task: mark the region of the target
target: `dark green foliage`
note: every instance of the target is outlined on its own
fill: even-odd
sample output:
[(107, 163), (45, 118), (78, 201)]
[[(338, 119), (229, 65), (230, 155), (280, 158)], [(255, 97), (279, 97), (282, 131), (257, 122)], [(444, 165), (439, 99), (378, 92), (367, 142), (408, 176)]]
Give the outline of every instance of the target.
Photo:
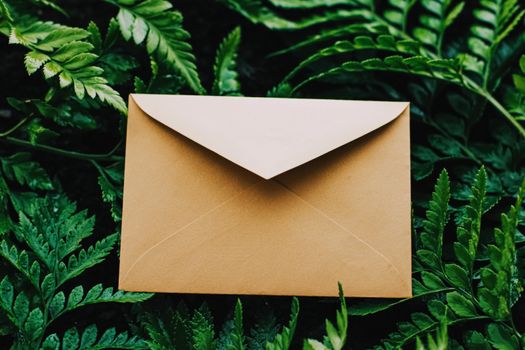
[[(148, 299), (152, 295), (144, 293), (113, 292), (113, 288), (104, 288), (100, 283), (85, 291), (83, 286), (78, 286), (69, 291), (62, 286), (93, 266), (102, 262), (115, 245), (117, 236), (113, 234), (96, 242), (87, 248), (82, 248), (82, 241), (93, 234), (94, 217), (87, 217), (86, 211), (76, 212), (76, 205), (62, 196), (55, 197), (48, 196), (35, 199), (25, 211), (20, 212), (18, 224), (13, 227), (13, 234), (5, 234), (0, 243), (0, 255), (16, 272), (10, 277), (4, 275), (0, 283), (0, 307), (14, 327), (18, 330), (13, 343), (13, 349), (57, 349), (61, 341), (64, 349), (87, 348), (83, 345), (78, 345), (78, 331), (74, 328), (68, 331), (61, 340), (55, 333), (46, 337), (46, 328), (64, 314), (90, 304), (105, 303), (133, 303)], [(95, 326), (85, 330), (82, 336), (83, 342), (91, 344), (97, 343), (100, 349), (113, 347), (128, 348), (142, 342), (135, 338), (128, 338), (124, 333), (115, 338), (115, 329), (109, 329), (97, 342)]]
[(237, 79), (238, 75), (236, 69), (236, 65), (237, 53), (241, 38), (241, 32), (240, 27), (237, 27), (225, 38), (218, 48), (215, 60), (214, 69), (215, 78), (212, 88), (212, 94), (217, 95), (236, 95), (240, 94), (240, 85)]
[[(297, 324), (299, 311), (299, 302), (297, 298), (293, 298), (289, 323), (278, 333), (273, 319), (267, 327), (257, 323), (249, 332), (245, 332), (245, 322), (243, 316), (243, 307), (239, 298), (235, 305), (232, 318), (224, 323), (218, 337), (216, 337), (214, 322), (206, 303), (192, 313), (187, 311), (184, 305), (179, 305), (178, 309), (169, 308), (165, 310), (152, 310), (143, 312), (140, 317), (143, 326), (149, 338), (147, 342), (150, 349), (163, 350), (184, 349), (207, 350), (239, 350), (243, 349), (252, 350), (262, 349), (271, 350), (290, 350)], [(345, 311), (338, 313), (338, 322), (347, 322)], [(342, 310), (346, 310), (343, 297), (341, 296), (342, 304)], [(346, 334), (346, 327), (339, 331)]]
[(341, 310), (337, 310), (336, 315), (336, 322), (335, 326), (330, 320), (325, 320), (326, 328), (326, 335), (323, 342), (312, 339), (307, 339), (304, 341), (303, 350), (340, 350), (344, 348), (346, 343), (348, 328), (348, 312), (343, 292), (342, 286), (339, 283), (339, 294), (341, 306)]
[[(292, 47), (296, 49), (327, 41), (336, 42), (319, 50), (304, 60), (284, 81), (290, 80), (295, 74), (308, 68), (314, 69), (313, 65), (318, 59), (336, 55), (340, 56), (356, 50), (368, 50), (371, 55), (361, 55), (359, 60), (329, 60), (319, 72), (313, 75), (309, 73), (295, 85), (295, 91), (316, 80), (333, 78), (351, 73), (371, 71), (383, 71), (403, 73), (437, 79), (458, 85), (476, 94), (492, 105), (514, 126), (521, 136), (525, 136), (525, 130), (520, 122), (524, 115), (516, 117), (493, 96), (501, 83), (501, 72), (506, 70), (493, 57), (502, 50), (508, 50), (505, 46), (512, 35), (517, 36), (516, 51), (523, 51), (525, 44), (522, 30), (515, 34), (525, 12), (517, 0), (482, 0), (472, 11), (475, 21), (464, 35), (463, 41), (468, 42), (468, 51), (460, 51), (456, 41), (447, 39), (448, 29), (460, 19), (468, 17), (464, 2), (445, 0), (390, 0), (382, 13), (379, 9), (385, 6), (376, 6), (375, 0), (358, 0), (338, 2), (343, 7), (335, 11), (329, 9), (321, 15), (310, 15), (313, 4), (306, 2), (286, 2), (284, 7), (302, 11), (303, 16), (291, 23), (279, 14), (273, 11), (262, 1), (228, 0), (227, 4), (255, 23), (261, 23), (272, 29), (299, 29), (319, 23), (332, 23), (333, 29), (321, 31), (316, 35)], [(416, 42), (410, 50), (405, 49), (404, 42)], [(380, 51), (397, 54), (385, 58)], [(351, 23), (347, 27), (340, 24), (342, 19)], [(387, 44), (379, 43), (383, 38), (388, 38)], [(409, 26), (412, 18), (419, 23)], [(353, 42), (348, 40), (336, 41), (348, 37), (353, 38)], [(361, 35), (367, 32), (362, 28), (368, 28), (367, 38)]]
[[(523, 193), (525, 189), (525, 179), (521, 184), (516, 201), (507, 214), (502, 214), (501, 228), (494, 228), (494, 243), (487, 245), (489, 260), (479, 265), (474, 263), (479, 259), (479, 241), (486, 197), (487, 182), (485, 168), (480, 168), (472, 186), (468, 204), (464, 207), (461, 220), (457, 227), (457, 240), (453, 243), (454, 257), (447, 259), (439, 253), (435, 254), (443, 244), (443, 233), (449, 209), (449, 181), (446, 171), (442, 172), (437, 182), (417, 246), (417, 258), (416, 263), (421, 265), (414, 281), (414, 295), (426, 297), (426, 311), (411, 313), (409, 321), (397, 323), (398, 330), (387, 337), (379, 348), (401, 347), (434, 331), (444, 322), (450, 327), (470, 321), (483, 320), (495, 322), (488, 325), (487, 332), (494, 339), (494, 334), (501, 332), (509, 333), (509, 329), (517, 332), (513, 323), (511, 310), (523, 291), (523, 284), (519, 276), (515, 237), (518, 233), (519, 209), (523, 202)], [(396, 302), (379, 308), (365, 304), (350, 308), (350, 314), (364, 315), (381, 311), (400, 304)], [(435, 342), (447, 341), (441, 330), (436, 341), (428, 337), (429, 348), (435, 348)], [(472, 342), (481, 342), (482, 335), (468, 333), (467, 339)], [(491, 341), (498, 350), (503, 339)], [(424, 348), (420, 340), (417, 348)]]
[[(245, 350), (379, 348), (492, 350), (524, 348), (523, 289), (525, 281), (525, 248), (523, 198), (525, 171), (525, 15), (523, 2), (511, 0), (220, 0), (221, 4), (162, 0), (96, 0), (88, 3), (44, 0), (0, 0), (0, 30), (4, 57), (0, 69), (7, 82), (0, 106), (0, 343), (1, 349), (148, 349)], [(128, 93), (241, 95), (245, 93), (275, 97), (308, 97), (410, 101), (412, 121), (413, 231), (413, 299), (350, 300), (348, 308), (343, 297), (335, 321), (312, 317), (328, 307), (324, 300), (307, 301), (299, 320), (299, 300), (291, 299), (290, 320), (280, 326), (277, 309), (288, 308), (289, 299), (255, 297), (238, 300), (233, 309), (229, 298), (171, 295), (143, 303), (151, 294), (119, 292), (115, 289), (123, 183), (126, 99)], [(364, 335), (349, 330), (349, 315), (358, 330), (362, 319), (375, 326)], [(264, 317), (256, 317), (254, 301), (266, 304)], [(210, 306), (186, 307), (181, 298), (193, 306), (207, 300)], [(133, 308), (118, 304), (141, 303)], [(432, 195), (432, 178), (437, 178)]]
[(191, 46), (187, 41), (191, 35), (182, 27), (182, 16), (180, 12), (171, 10), (172, 6), (170, 2), (165, 0), (145, 1), (139, 0), (135, 1), (123, 0), (106, 0), (120, 8), (117, 17), (121, 32), (125, 40), (133, 40), (135, 44), (145, 44), (148, 53), (155, 55), (156, 59), (165, 63), (169, 66), (176, 68), (191, 89), (198, 93), (203, 93), (204, 89), (201, 84)]

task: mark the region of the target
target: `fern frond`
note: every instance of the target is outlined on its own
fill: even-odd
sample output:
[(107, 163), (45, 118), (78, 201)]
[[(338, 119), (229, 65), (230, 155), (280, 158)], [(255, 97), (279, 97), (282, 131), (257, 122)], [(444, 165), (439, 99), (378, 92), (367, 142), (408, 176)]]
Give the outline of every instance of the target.
[(61, 261), (58, 266), (57, 277), (57, 285), (60, 285), (73, 278), (79, 275), (89, 268), (102, 262), (107, 255), (111, 252), (118, 239), (118, 233), (114, 233), (102, 239), (86, 249), (81, 249), (77, 255), (73, 254), (69, 256), (67, 263)]
[(142, 314), (140, 320), (149, 338), (147, 342), (149, 349), (153, 350), (190, 349), (193, 334), (190, 328), (191, 322), (189, 314), (180, 307), (175, 311), (170, 307), (159, 310), (155, 313), (147, 312)]
[(341, 74), (370, 71), (382, 71), (403, 73), (425, 77), (461, 84), (462, 78), (459, 72), (460, 68), (458, 60), (449, 59), (432, 59), (422, 56), (403, 57), (398, 55), (390, 56), (383, 59), (373, 58), (362, 61), (348, 61), (334, 68), (319, 73), (308, 78), (295, 86), (293, 91), (297, 91), (305, 85), (313, 81), (332, 76), (336, 76)]
[(7, 4), (4, 0), (0, 0), (0, 16), (1, 14), (0, 20), (7, 22), (8, 26), (11, 26), (13, 22), (13, 18), (11, 14), (11, 12)]
[(281, 327), (277, 322), (277, 320), (274, 314), (270, 309), (268, 311), (260, 314), (255, 323), (250, 329), (249, 334), (247, 337), (247, 348), (251, 350), (265, 350), (267, 343), (272, 341), (278, 333)]
[(24, 250), (22, 250), (19, 252), (15, 244), (11, 244), (4, 240), (0, 242), (0, 255), (21, 273), (31, 284), (38, 292), (40, 289), (40, 276), (41, 268), (39, 263)]
[(330, 10), (318, 15), (310, 15), (297, 20), (290, 20), (280, 16), (262, 3), (260, 0), (219, 0), (234, 10), (240, 13), (255, 24), (262, 24), (271, 29), (288, 30), (296, 30), (303, 29), (320, 24), (335, 21), (354, 19), (370, 18), (371, 14), (369, 10), (365, 9), (348, 9)]
[(240, 84), (238, 80), (238, 75), (236, 68), (237, 53), (241, 38), (241, 32), (240, 27), (237, 27), (223, 40), (218, 49), (215, 57), (214, 72), (215, 78), (213, 83), (212, 94), (217, 95), (240, 95)]
[(417, 312), (410, 314), (410, 321), (399, 322), (397, 325), (397, 330), (388, 335), (386, 339), (382, 341), (382, 345), (379, 349), (399, 349), (404, 348), (405, 345), (417, 340), (417, 338), (427, 334), (431, 334), (435, 330), (444, 322), (448, 324), (452, 323), (455, 317), (447, 306), (441, 300), (433, 299), (427, 303), (428, 312)]
[(149, 55), (155, 55), (160, 62), (165, 62), (168, 66), (172, 66), (185, 80), (189, 87), (195, 92), (201, 94), (205, 92), (198, 75), (195, 56), (192, 52), (192, 48), (188, 41), (190, 37), (189, 33), (182, 27), (182, 16), (179, 11), (174, 11), (171, 2), (164, 0), (105, 0), (120, 8), (119, 12), (117, 17), (123, 37), (128, 41), (132, 39), (137, 44), (145, 44)]
[(36, 228), (30, 220), (24, 213), (19, 213), (19, 224), (15, 228), (15, 234), (18, 240), (27, 244), (34, 255), (38, 258), (40, 262), (46, 266), (48, 270), (52, 270), (56, 264), (51, 253), (52, 249), (44, 236), (41, 232), (38, 232)]
[(230, 335), (231, 342), (229, 346), (228, 345), (228, 350), (245, 350), (245, 340), (243, 324), (243, 310), (242, 305), (240, 299), (237, 299), (234, 312), (233, 325), (233, 329)]
[(99, 172), (98, 183), (100, 187), (103, 201), (109, 204), (112, 217), (115, 222), (120, 222), (121, 220), (122, 205), (123, 189), (122, 191), (124, 174), (123, 173), (123, 162), (118, 162), (108, 167), (103, 167), (94, 161), (93, 163)]
[(320, 50), (303, 61), (285, 77), (284, 81), (288, 80), (306, 67), (319, 60), (336, 55), (340, 55), (362, 50), (377, 50), (389, 52), (403, 53), (413, 55), (418, 55), (420, 46), (418, 42), (409, 40), (396, 40), (392, 35), (379, 35), (376, 39), (368, 36), (356, 36), (353, 41), (346, 40), (342, 41), (338, 41), (333, 45)]
[(6, 275), (0, 283), (0, 308), (10, 321), (19, 329), (29, 346), (35, 342), (42, 334), (44, 326), (44, 318), (42, 310), (37, 307), (32, 309), (31, 302), (24, 292), (16, 293), (13, 285)]
[(336, 310), (336, 324), (334, 325), (331, 321), (327, 320), (325, 322), (327, 336), (324, 343), (314, 339), (305, 339), (303, 346), (303, 350), (340, 350), (344, 348), (346, 342), (348, 327), (348, 310), (346, 306), (346, 302), (341, 284), (339, 283), (340, 310)]
[(501, 215), (501, 228), (494, 229), (494, 244), (488, 245), (488, 254), (490, 261), (490, 265), (481, 269), (480, 275), (483, 282), (483, 286), (479, 291), (480, 303), (485, 312), (497, 320), (501, 320), (507, 318), (510, 314), (510, 310), (520, 297), (524, 289), (519, 276), (516, 248), (516, 235), (520, 217), (520, 210), (522, 206), (525, 190), (525, 177), (520, 187), (515, 204), (511, 206), (509, 213)]
[(482, 0), (479, 7), (472, 12), (477, 21), (470, 29), (470, 36), (468, 40), (468, 46), (471, 53), (475, 58), (478, 64), (470, 66), (471, 70), (480, 75), (484, 87), (487, 87), (491, 79), (491, 73), (494, 54), (499, 45), (511, 32), (516, 26), (525, 14), (525, 10), (523, 10), (517, 0)]
[(171, 320), (168, 320), (169, 324), (166, 324), (161, 317), (156, 317), (151, 314), (147, 313), (141, 316), (141, 321), (142, 325), (145, 329), (148, 337), (147, 344), (151, 350), (163, 350), (175, 348), (174, 341), (171, 336), (172, 328)]
[(53, 189), (53, 185), (49, 176), (43, 167), (37, 162), (31, 160), (31, 154), (26, 152), (19, 152), (7, 157), (0, 157), (0, 161), (1, 171), (6, 178), (12, 181), (14, 181), (23, 186), (27, 186), (31, 189), (49, 190)]
[(215, 348), (216, 342), (214, 338), (215, 334), (213, 320), (210, 314), (208, 309), (203, 306), (199, 309), (195, 311), (191, 320), (192, 337), (193, 347), (194, 350), (214, 350)]
[(272, 88), (267, 92), (267, 96), (270, 97), (292, 97), (293, 93), (292, 92), (292, 87), (289, 83), (285, 82), (282, 82)]
[(20, 27), (16, 26), (12, 27), (9, 39), (10, 43), (23, 45), (30, 50), (24, 60), (27, 72), (30, 76), (40, 69), (46, 79), (57, 78), (60, 88), (73, 87), (76, 95), (79, 99), (83, 99), (86, 94), (93, 99), (97, 98), (102, 102), (107, 104), (123, 113), (127, 112), (125, 102), (115, 90), (107, 84), (107, 80), (103, 76), (103, 69), (95, 65), (98, 58), (92, 51), (94, 46), (84, 40), (91, 34), (87, 31), (79, 28), (68, 27), (50, 22), (35, 22), (30, 25)]
[(75, 328), (71, 328), (66, 331), (61, 340), (56, 333), (49, 335), (42, 344), (41, 350), (55, 350), (59, 349), (78, 350), (88, 349), (92, 350), (107, 349), (123, 349), (144, 350), (149, 349), (145, 341), (135, 336), (130, 337), (127, 332), (118, 333), (114, 328), (107, 329), (99, 338), (96, 325), (90, 325), (81, 333)]
[(438, 330), (435, 338), (428, 334), (427, 335), (427, 345), (425, 346), (419, 337), (417, 337), (416, 344), (416, 350), (442, 350), (447, 349), (448, 345), (448, 331), (447, 327), (446, 322), (443, 322)]
[[(86, 211), (75, 213), (76, 205), (63, 197), (56, 199), (47, 197), (35, 200), (34, 206), (29, 209), (28, 213), (20, 213), (19, 223), (15, 228), (14, 232), (18, 240), (27, 244), (31, 251), (46, 268), (56, 279), (53, 284), (55, 288), (72, 278), (77, 276), (87, 269), (101, 262), (110, 253), (118, 238), (117, 234), (110, 235), (97, 242), (86, 250), (81, 249), (77, 255), (72, 254), (81, 248), (81, 241), (92, 234), (94, 223), (94, 217), (88, 218)], [(15, 249), (8, 247), (7, 243), (2, 243), (0, 251), (5, 255), (12, 264), (20, 265), (20, 259), (24, 259), (20, 268), (27, 271), (29, 262), (23, 253), (17, 255)], [(32, 282), (37, 282), (35, 269), (32, 273), (34, 262), (25, 274), (29, 274)]]
[(64, 292), (60, 292), (54, 295), (49, 304), (49, 310), (51, 321), (70, 311), (90, 304), (111, 303), (133, 303), (145, 301), (154, 295), (150, 293), (133, 293), (121, 291), (114, 292), (112, 287), (103, 288), (102, 284), (98, 284), (93, 287), (84, 295), (84, 289), (82, 286), (78, 286), (72, 289), (67, 298), (67, 303)]
[(519, 71), (512, 75), (514, 85), (514, 89), (507, 89), (505, 96), (505, 103), (510, 112), (515, 116), (517, 120), (521, 121), (525, 121), (525, 55), (521, 55), (519, 62)]
[(450, 183), (447, 171), (444, 169), (440, 174), (436, 184), (429, 204), (429, 208), (426, 212), (426, 218), (423, 224), (423, 231), (420, 238), (422, 249), (417, 251), (419, 258), (428, 265), (438, 267), (441, 265), (442, 258), (443, 236), (448, 217), (448, 207), (450, 196)]
[(348, 36), (369, 35), (378, 34), (376, 35), (384, 34), (388, 34), (388, 27), (380, 23), (373, 22), (371, 23), (357, 23), (347, 24), (333, 29), (323, 30), (319, 33), (309, 37), (285, 48), (272, 53), (267, 57), (272, 57), (284, 54), (318, 44), (327, 41), (332, 41)]
[(484, 167), (481, 167), (477, 174), (471, 189), (472, 193), (470, 197), (469, 204), (465, 207), (465, 211), (460, 224), (457, 229), (457, 241), (454, 245), (454, 250), (457, 258), (461, 265), (466, 269), (469, 274), (473, 274), (473, 267), (474, 261), (477, 255), (477, 251), (481, 228), (481, 218), (484, 212), (484, 203), (486, 194), (487, 180), (487, 175)]
[(408, 16), (412, 7), (416, 4), (417, 0), (388, 0), (387, 4), (388, 4), (383, 14), (383, 16), (387, 21), (393, 25), (399, 30), (405, 32), (407, 26), (408, 20)]
[(309, 9), (323, 7), (329, 7), (339, 5), (344, 5), (355, 6), (356, 2), (355, 0), (268, 0), (273, 5), (279, 7), (293, 9)]
[[(94, 217), (87, 218), (87, 213), (83, 211), (74, 214), (77, 205), (62, 198), (56, 201), (47, 197), (41, 200), (37, 200), (35, 204), (35, 208), (30, 212), (28, 217), (25, 213), (20, 213), (20, 224), (14, 229), (18, 239), (28, 244), (39, 260), (45, 264), (49, 271), (53, 271), (62, 264), (62, 259), (79, 249), (81, 241), (92, 234), (94, 223)], [(58, 213), (53, 211), (58, 207), (62, 210)], [(90, 262), (94, 264), (101, 260), (95, 259)], [(81, 257), (87, 254), (81, 252)]]
[(443, 38), (446, 30), (454, 21), (463, 9), (465, 4), (463, 1), (459, 2), (450, 0), (423, 0), (421, 3), (425, 11), (419, 18), (420, 25), (415, 28), (413, 32), (414, 37), (434, 50), (438, 55), (442, 55)]
[(287, 350), (290, 348), (294, 335), (297, 324), (297, 322), (299, 311), (299, 300), (294, 297), (292, 301), (290, 320), (287, 326), (284, 326), (281, 332), (277, 334), (273, 340), (266, 343), (266, 350)]

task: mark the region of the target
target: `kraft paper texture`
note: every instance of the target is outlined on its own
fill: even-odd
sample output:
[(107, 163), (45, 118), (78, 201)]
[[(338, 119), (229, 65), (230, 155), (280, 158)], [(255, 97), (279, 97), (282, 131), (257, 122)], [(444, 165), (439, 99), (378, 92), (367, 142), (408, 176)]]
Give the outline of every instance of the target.
[(410, 152), (408, 102), (388, 102), (299, 99), (134, 94), (130, 96), (127, 133), (119, 288), (128, 291), (187, 293), (323, 296), (337, 296), (337, 281), (343, 284), (346, 296), (373, 297), (411, 297)]

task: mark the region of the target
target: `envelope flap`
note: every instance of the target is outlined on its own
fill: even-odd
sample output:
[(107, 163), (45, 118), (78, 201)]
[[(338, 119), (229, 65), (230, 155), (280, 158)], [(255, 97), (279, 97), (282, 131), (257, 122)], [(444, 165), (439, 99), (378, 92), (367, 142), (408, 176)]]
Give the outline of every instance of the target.
[(179, 133), (240, 166), (266, 179), (271, 178), (314, 159), (371, 132), (395, 119), (407, 108), (408, 102), (351, 101), (345, 100), (297, 99), (270, 98), (169, 95), (133, 94), (131, 97), (146, 114)]

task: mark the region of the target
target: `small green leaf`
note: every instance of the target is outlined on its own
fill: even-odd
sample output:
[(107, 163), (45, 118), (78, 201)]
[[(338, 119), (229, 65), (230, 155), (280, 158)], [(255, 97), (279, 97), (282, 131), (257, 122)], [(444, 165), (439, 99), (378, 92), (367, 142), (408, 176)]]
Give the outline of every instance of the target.
[(424, 284), (428, 288), (436, 290), (437, 289), (442, 289), (446, 287), (446, 286), (440, 278), (436, 275), (430, 272), (426, 271), (422, 271), (421, 273), (421, 277)]
[(473, 317), (477, 315), (475, 307), (467, 298), (457, 292), (451, 292), (446, 294), (446, 298), (448, 306), (453, 310), (455, 314), (461, 317)]
[(469, 289), (470, 284), (470, 280), (468, 276), (467, 271), (458, 265), (454, 264), (445, 264), (445, 271), (446, 275), (449, 280), (455, 287), (466, 290)]
[(488, 336), (489, 341), (495, 349), (502, 350), (514, 350), (519, 348), (519, 342), (516, 336), (510, 332), (511, 331), (499, 324), (492, 323), (488, 326), (487, 330)]

